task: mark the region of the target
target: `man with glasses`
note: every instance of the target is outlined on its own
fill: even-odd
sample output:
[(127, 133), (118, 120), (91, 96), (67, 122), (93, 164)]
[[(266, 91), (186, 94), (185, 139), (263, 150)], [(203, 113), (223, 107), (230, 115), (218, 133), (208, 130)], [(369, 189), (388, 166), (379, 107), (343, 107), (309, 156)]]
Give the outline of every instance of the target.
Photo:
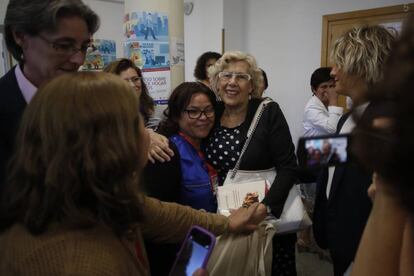
[(0, 196), (4, 185), (6, 174), (6, 166), (13, 150), (15, 137), (23, 111), (34, 95), (39, 87), (59, 75), (70, 72), (76, 72), (83, 63), (91, 37), (97, 30), (99, 26), (99, 19), (96, 13), (94, 12), (80, 0), (64, 0), (60, 1), (44, 0), (10, 0), (7, 9), (4, 22), (5, 28), (5, 39), (8, 50), (19, 63), (3, 76), (0, 81)]

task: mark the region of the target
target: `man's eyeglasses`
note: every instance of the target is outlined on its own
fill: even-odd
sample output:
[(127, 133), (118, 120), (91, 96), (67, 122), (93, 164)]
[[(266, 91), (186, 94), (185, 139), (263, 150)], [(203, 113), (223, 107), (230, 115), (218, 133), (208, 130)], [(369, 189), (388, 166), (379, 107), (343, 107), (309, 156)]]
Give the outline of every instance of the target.
[(71, 56), (75, 54), (80, 51), (83, 54), (85, 54), (90, 46), (90, 43), (89, 43), (83, 45), (79, 48), (74, 45), (75, 44), (69, 43), (57, 42), (51, 41), (47, 39), (40, 35), (37, 36), (47, 43), (59, 54), (64, 55)]
[(186, 109), (183, 111), (187, 112), (189, 118), (192, 119), (197, 119), (201, 118), (202, 114), (203, 114), (208, 118), (210, 118), (214, 116), (215, 115), (215, 111), (214, 108), (211, 108), (203, 110), (193, 109)]
[(123, 79), (126, 81), (133, 84), (136, 84), (140, 82), (142, 78), (138, 76), (134, 77), (127, 79)]
[(227, 72), (223, 71), (218, 74), (218, 76), (221, 80), (228, 81), (229, 81), (234, 77), (237, 82), (246, 82), (251, 80), (251, 75), (246, 73), (232, 72)]

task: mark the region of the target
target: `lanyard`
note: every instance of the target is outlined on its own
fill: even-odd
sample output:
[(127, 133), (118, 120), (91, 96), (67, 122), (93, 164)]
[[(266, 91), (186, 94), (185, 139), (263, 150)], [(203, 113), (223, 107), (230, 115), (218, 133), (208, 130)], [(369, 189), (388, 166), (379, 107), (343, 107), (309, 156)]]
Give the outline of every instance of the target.
[(199, 156), (203, 163), (203, 165), (207, 171), (210, 179), (211, 189), (214, 195), (216, 195), (218, 183), (218, 179), (217, 177), (218, 175), (216, 170), (207, 162), (206, 161), (204, 153), (200, 150), (198, 148), (192, 141), (188, 136), (181, 132), (177, 133), (188, 142), (197, 152)]

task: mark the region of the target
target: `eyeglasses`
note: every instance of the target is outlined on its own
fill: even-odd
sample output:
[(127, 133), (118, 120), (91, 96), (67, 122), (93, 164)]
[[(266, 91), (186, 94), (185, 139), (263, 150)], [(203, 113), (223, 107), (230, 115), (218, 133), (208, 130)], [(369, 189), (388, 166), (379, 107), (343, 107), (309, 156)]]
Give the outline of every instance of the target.
[(80, 51), (83, 54), (85, 54), (90, 46), (90, 45), (89, 41), (88, 43), (83, 45), (79, 48), (74, 45), (75, 44), (69, 43), (63, 43), (51, 41), (47, 39), (40, 35), (37, 36), (47, 43), (59, 54), (64, 55), (71, 56), (75, 54)]
[(142, 77), (136, 76), (137, 77), (133, 77), (128, 79), (123, 79), (126, 81), (133, 84), (139, 83), (141, 81)]
[(209, 108), (204, 110), (192, 109), (187, 109), (183, 111), (187, 112), (189, 118), (192, 119), (197, 119), (201, 118), (202, 114), (203, 114), (208, 118), (210, 118), (214, 116), (215, 115), (215, 111), (214, 108)]
[(251, 80), (251, 75), (250, 75), (246, 73), (231, 72), (227, 72), (223, 71), (218, 74), (218, 76), (221, 80), (225, 81), (229, 81), (234, 77), (237, 82), (246, 82)]

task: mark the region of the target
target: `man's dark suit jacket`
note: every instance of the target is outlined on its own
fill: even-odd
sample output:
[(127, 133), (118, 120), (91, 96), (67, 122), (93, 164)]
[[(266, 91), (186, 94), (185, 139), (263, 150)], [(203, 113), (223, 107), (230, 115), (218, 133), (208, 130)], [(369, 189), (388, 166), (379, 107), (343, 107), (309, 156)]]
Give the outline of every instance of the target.
[[(350, 264), (354, 259), (362, 233), (368, 218), (372, 205), (370, 200), (367, 194), (367, 190), (372, 181), (372, 173), (364, 170), (357, 164), (353, 162), (341, 167), (336, 167), (328, 200), (326, 196), (326, 192), (328, 177), (328, 169), (323, 170), (318, 180), (317, 192), (315, 204), (313, 223), (314, 236), (317, 243), (321, 248), (329, 249), (333, 260), (334, 265), (335, 275), (342, 275)], [(345, 113), (339, 122), (337, 132), (339, 132), (349, 115)]]
[(15, 66), (0, 79), (0, 198), (1, 196), (4, 185), (6, 173), (6, 166), (12, 154), (15, 142), (16, 134), (23, 112), (27, 104), (18, 85), (15, 73)]

